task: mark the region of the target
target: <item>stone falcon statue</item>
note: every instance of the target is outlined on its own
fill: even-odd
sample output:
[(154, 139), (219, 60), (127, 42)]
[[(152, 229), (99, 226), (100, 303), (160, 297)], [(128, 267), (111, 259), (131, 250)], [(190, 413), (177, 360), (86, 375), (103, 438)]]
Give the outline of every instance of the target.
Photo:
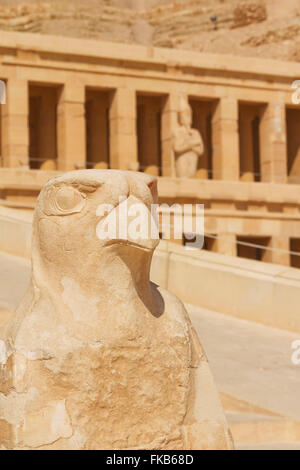
[(113, 170), (81, 170), (63, 174), (50, 180), (42, 190), (35, 208), (32, 253), (32, 278), (27, 294), (13, 317), (0, 334), (0, 449), (232, 449), (232, 441), (206, 358), (183, 305), (177, 298), (149, 281), (151, 259), (158, 240), (151, 237), (137, 240), (130, 236), (120, 239), (102, 239), (98, 236), (99, 228), (111, 214), (98, 209), (108, 202), (116, 213), (116, 223), (122, 223), (121, 199), (131, 207), (138, 202), (149, 213), (151, 206), (157, 199), (155, 178), (145, 174)]

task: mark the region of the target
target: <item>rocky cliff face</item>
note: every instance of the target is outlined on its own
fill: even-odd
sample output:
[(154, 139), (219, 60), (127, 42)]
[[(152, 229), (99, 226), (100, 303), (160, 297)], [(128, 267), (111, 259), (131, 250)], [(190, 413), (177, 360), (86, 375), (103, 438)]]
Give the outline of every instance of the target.
[(300, 47), (300, 0), (259, 0), (96, 0), (38, 0), (0, 0), (0, 29), (12, 31), (24, 31), (112, 41), (127, 43), (137, 43), (162, 47), (167, 47), (217, 53), (223, 53), (288, 60), (300, 60), (299, 51)]

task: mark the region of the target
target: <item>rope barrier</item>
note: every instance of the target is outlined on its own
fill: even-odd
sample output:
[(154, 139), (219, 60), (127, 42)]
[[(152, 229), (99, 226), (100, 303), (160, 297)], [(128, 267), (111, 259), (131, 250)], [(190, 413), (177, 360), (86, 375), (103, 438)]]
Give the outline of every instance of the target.
[[(203, 236), (209, 238), (219, 240), (224, 240), (229, 243), (240, 245), (269, 251), (273, 252), (277, 252), (285, 254), (287, 254), (295, 256), (300, 256), (300, 252), (298, 252), (287, 250), (276, 248), (269, 247), (264, 245), (254, 244), (256, 243), (245, 242), (238, 240), (231, 240), (226, 237), (215, 235), (208, 233), (204, 233)], [(172, 224), (164, 224), (160, 226), (162, 227), (160, 228), (174, 228), (176, 227)], [(235, 236), (237, 235), (233, 234), (231, 234)], [(195, 236), (197, 235), (195, 232)]]
[(276, 248), (269, 247), (264, 245), (254, 244), (256, 243), (245, 242), (238, 240), (231, 240), (226, 238), (228, 237), (223, 237), (215, 235), (205, 233), (204, 236), (205, 237), (214, 239), (218, 239), (225, 240), (230, 243), (259, 249), (265, 250), (273, 252), (277, 252), (285, 254), (288, 254), (296, 256), (300, 256), (300, 252), (295, 252), (293, 251)]

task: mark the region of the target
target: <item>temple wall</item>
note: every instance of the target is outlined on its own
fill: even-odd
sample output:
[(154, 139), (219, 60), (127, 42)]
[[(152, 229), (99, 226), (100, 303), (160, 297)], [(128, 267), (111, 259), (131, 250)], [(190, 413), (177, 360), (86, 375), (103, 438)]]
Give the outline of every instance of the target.
[[(292, 104), (292, 82), (300, 77), (300, 64), (189, 52), (179, 53), (173, 50), (71, 39), (66, 42), (60, 38), (18, 33), (2, 33), (0, 43), (1, 80), (5, 80), (7, 88), (7, 103), (1, 106), (1, 147), (0, 198), (11, 203), (33, 205), (44, 174), (32, 177), (31, 172), (35, 169), (62, 171), (83, 168), (115, 168), (145, 171), (162, 176), (159, 184), (161, 202), (204, 202), (206, 207), (206, 232), (219, 238), (207, 245), (216, 252), (258, 259), (256, 251), (238, 247), (234, 244), (240, 239), (262, 241), (262, 245), (275, 250), (261, 250), (260, 259), (270, 262), (297, 266), (297, 257), (290, 259), (286, 252), (292, 245), (298, 249), (299, 229), (299, 147), (300, 108)], [(188, 98), (193, 111), (193, 125), (202, 135), (205, 149), (194, 178), (186, 181), (175, 178), (173, 141), (174, 129), (178, 122), (178, 101), (181, 94)], [(21, 182), (16, 170), (25, 172)], [(37, 185), (28, 182), (39, 178)], [(178, 194), (172, 196), (175, 187)]]

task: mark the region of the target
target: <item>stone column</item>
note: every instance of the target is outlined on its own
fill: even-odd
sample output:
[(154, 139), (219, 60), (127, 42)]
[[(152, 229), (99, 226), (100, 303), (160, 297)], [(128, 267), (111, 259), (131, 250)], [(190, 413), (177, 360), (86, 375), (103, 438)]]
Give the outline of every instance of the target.
[(18, 80), (14, 78), (8, 80), (7, 85), (6, 105), (1, 105), (2, 123), (2, 147), (3, 167), (29, 167), (29, 108), (28, 85), (28, 81)]
[(60, 93), (57, 112), (57, 135), (58, 157), (58, 170), (69, 170), (85, 168), (86, 164), (86, 134), (85, 111), (85, 88), (83, 84), (73, 83), (66, 83)]
[(241, 181), (255, 181), (255, 171), (254, 152), (253, 131), (252, 126), (254, 117), (250, 114), (248, 115), (242, 115), (239, 121), (240, 148), (240, 177)]
[(218, 233), (214, 243), (213, 246), (213, 251), (218, 252), (216, 253), (232, 256), (237, 256), (237, 252), (236, 235), (231, 233)]
[[(290, 253), (285, 253), (278, 251), (273, 251), (265, 250), (261, 261), (272, 263), (288, 266), (290, 265)], [(290, 251), (290, 247), (289, 238), (285, 236), (272, 236), (267, 247), (280, 250)]]
[(260, 146), (261, 168), (261, 181), (266, 182), (287, 183), (287, 160), (286, 137), (286, 127), (285, 108), (284, 104), (278, 103), (269, 103), (263, 110), (260, 122)]
[(225, 97), (220, 99), (216, 106), (212, 121), (212, 129), (213, 151), (212, 163), (213, 169), (213, 179), (232, 180), (239, 180), (239, 146), (238, 123), (238, 101), (234, 98)]
[(111, 100), (109, 116), (110, 124), (110, 166), (112, 169), (133, 170), (138, 170), (137, 132), (137, 128), (136, 121), (137, 117), (136, 102), (136, 93), (134, 90), (130, 90), (123, 88), (118, 88), (113, 94)]
[(162, 165), (162, 176), (175, 177), (175, 159), (173, 139), (174, 134), (174, 130), (178, 123), (179, 95), (175, 94), (170, 94), (165, 100), (162, 112), (161, 131)]

